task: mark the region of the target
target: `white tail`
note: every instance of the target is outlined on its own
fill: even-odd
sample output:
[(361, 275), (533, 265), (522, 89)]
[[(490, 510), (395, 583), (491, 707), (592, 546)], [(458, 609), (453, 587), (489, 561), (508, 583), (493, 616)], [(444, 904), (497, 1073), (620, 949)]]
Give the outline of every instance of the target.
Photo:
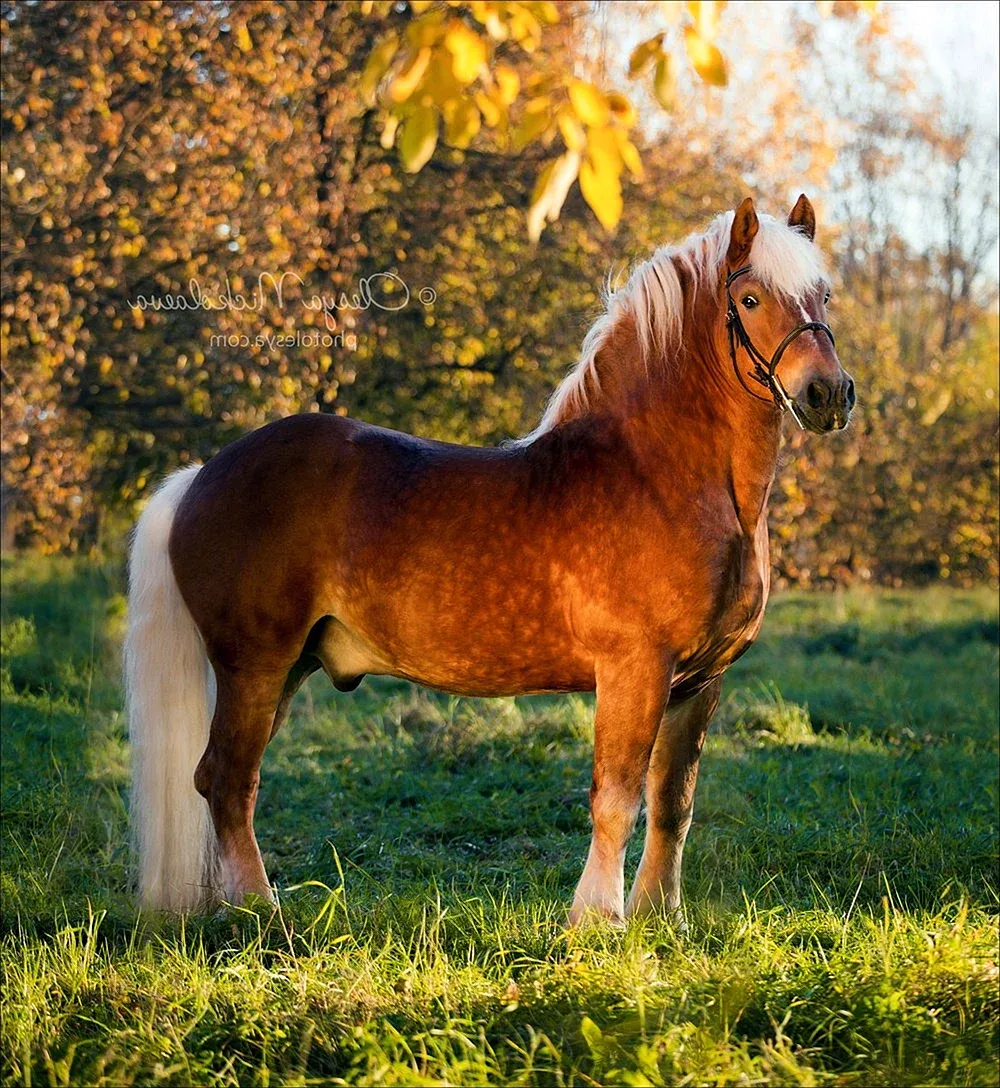
[(175, 512), (201, 466), (191, 466), (170, 476), (154, 494), (137, 523), (129, 558), (129, 623), (125, 646), (125, 674), (132, 759), (131, 819), (139, 861), (139, 898), (145, 908), (181, 911), (197, 909), (211, 900), (216, 881), (216, 841), (207, 804), (194, 788), (193, 773), (207, 744), (215, 687), (201, 637), (181, 596), (168, 556), (168, 540)]

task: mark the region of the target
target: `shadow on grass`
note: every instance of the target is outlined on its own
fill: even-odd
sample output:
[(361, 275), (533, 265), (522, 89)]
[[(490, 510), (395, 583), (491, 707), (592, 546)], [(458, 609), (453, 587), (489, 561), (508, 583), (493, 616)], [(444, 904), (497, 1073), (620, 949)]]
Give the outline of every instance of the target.
[[(996, 705), (996, 624), (971, 595), (951, 620), (887, 594), (840, 619), (834, 597), (817, 602), (792, 596), (777, 599), (762, 640), (735, 668), (727, 688), (754, 692), (772, 676), (790, 701), (789, 721), (753, 718), (746, 699), (709, 734), (685, 870), (686, 898), (736, 908), (749, 896), (765, 906), (784, 904), (804, 909), (878, 903), (888, 887), (901, 905), (932, 908), (948, 890), (995, 910)], [(425, 896), (434, 888), (453, 898), (500, 888), (521, 901), (568, 902), (590, 839), (587, 795), (590, 779), (589, 698), (559, 697), (485, 703), (420, 693), (398, 681), (368, 681), (355, 696), (339, 696), (313, 684), (266, 757), (256, 825), (272, 878), (284, 886), (315, 879), (336, 886), (342, 868), (361, 902)], [(61, 903), (78, 920), (95, 904), (129, 919), (124, 794), (127, 752), (118, 704), (116, 645), (123, 619), (120, 567), (82, 563), (40, 567), (4, 566), (4, 713), (5, 917), (52, 915)], [(641, 846), (641, 832), (629, 849), (632, 866)]]
[[(549, 705), (534, 714), (530, 700), (518, 701), (489, 726), (447, 717), (439, 702), (426, 697), (401, 713), (391, 693), (385, 701), (388, 726), (361, 746), (318, 723), (295, 721), (265, 763), (257, 830), (273, 877), (284, 885), (310, 879), (337, 884), (342, 870), (363, 897), (424, 895), (436, 888), (457, 899), (481, 888), (502, 889), (517, 899), (569, 900), (589, 844), (588, 791), (592, 748), (578, 717), (588, 712), (582, 702), (560, 718)], [(945, 745), (895, 744), (883, 738), (813, 729), (804, 707), (751, 701), (726, 719), (706, 750), (685, 869), (687, 899), (740, 908), (746, 895), (767, 906), (844, 910), (850, 905), (878, 905), (887, 893), (905, 908), (933, 909), (943, 894), (966, 894), (974, 904), (995, 910), (995, 770), (977, 751)], [(629, 849), (633, 867), (641, 847), (641, 826)]]

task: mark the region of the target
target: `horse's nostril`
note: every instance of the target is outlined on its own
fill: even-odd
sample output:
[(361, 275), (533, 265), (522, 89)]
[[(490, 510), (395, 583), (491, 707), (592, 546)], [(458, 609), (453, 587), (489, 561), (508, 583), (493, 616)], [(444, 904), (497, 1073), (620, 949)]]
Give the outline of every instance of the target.
[(855, 384), (853, 378), (848, 378), (846, 385), (846, 401), (849, 408), (853, 408), (856, 402)]
[(822, 408), (827, 402), (829, 398), (829, 393), (825, 384), (819, 381), (812, 381), (807, 388), (807, 399), (810, 406), (814, 409)]

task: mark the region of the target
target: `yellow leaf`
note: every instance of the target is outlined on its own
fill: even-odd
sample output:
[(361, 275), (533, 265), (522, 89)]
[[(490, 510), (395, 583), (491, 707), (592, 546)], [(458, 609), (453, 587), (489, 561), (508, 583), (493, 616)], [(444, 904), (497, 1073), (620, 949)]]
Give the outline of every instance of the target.
[(643, 72), (656, 60), (662, 55), (662, 41), (665, 34), (661, 33), (639, 44), (631, 53), (628, 72), (630, 78), (634, 78)]
[(508, 9), (508, 23), (510, 35), (526, 52), (531, 53), (536, 49), (541, 39), (541, 26), (528, 7), (522, 4), (509, 4)]
[(543, 21), (551, 25), (559, 22), (560, 17), (557, 4), (550, 0), (541, 0), (532, 5), (537, 16)]
[(536, 181), (527, 217), (527, 222), (529, 238), (533, 241), (537, 241), (543, 229), (547, 216), (547, 199), (546, 194), (556, 167), (556, 161), (552, 160), (543, 168)]
[(727, 73), (724, 59), (718, 48), (701, 38), (693, 27), (685, 27), (685, 44), (688, 55), (696, 72), (707, 83), (718, 86), (725, 86), (727, 82)]
[(610, 111), (606, 97), (594, 86), (579, 80), (573, 80), (568, 87), (570, 101), (578, 117), (587, 125), (603, 125), (607, 123)]
[(452, 69), (456, 78), (463, 84), (471, 83), (478, 75), (486, 61), (486, 46), (482, 39), (462, 22), (456, 20), (449, 28), (443, 43), (452, 55)]
[(602, 176), (606, 173), (620, 174), (622, 166), (622, 160), (617, 139), (611, 127), (605, 127), (599, 128), (593, 127), (588, 131), (587, 144), (587, 158), (596, 172)]
[(483, 25), (494, 40), (501, 41), (506, 40), (508, 33), (507, 26), (501, 19), (497, 10), (497, 6), (495, 2), (484, 0), (473, 0), (469, 5), (473, 18)]
[(377, 87), (395, 55), (398, 45), (398, 38), (396, 34), (390, 33), (373, 48), (367, 60), (360, 79), (359, 88), (362, 99), (369, 105), (374, 104)]
[(445, 12), (441, 10), (433, 10), (410, 22), (406, 29), (406, 41), (416, 51), (422, 48), (436, 44), (442, 36), (445, 18)]
[(538, 241), (546, 221), (553, 222), (557, 219), (569, 190), (578, 173), (580, 165), (580, 156), (578, 152), (571, 150), (546, 165), (537, 179), (528, 213), (528, 231), (531, 241)]
[(418, 15), (429, 9), (433, 0), (410, 0), (410, 7), (413, 13)]
[(631, 127), (636, 121), (636, 110), (627, 97), (617, 92), (612, 92), (607, 95), (608, 104), (613, 115), (627, 128)]
[(609, 230), (614, 229), (621, 217), (623, 206), (619, 173), (613, 169), (608, 159), (604, 159), (598, 164), (592, 164), (588, 158), (580, 164), (579, 175), (581, 191), (587, 203), (603, 226)]
[(399, 144), (400, 156), (405, 172), (416, 173), (424, 166), (431, 156), (436, 145), (438, 134), (438, 120), (436, 110), (430, 107), (418, 107), (404, 119)]
[(557, 121), (566, 147), (571, 150), (582, 150), (586, 142), (584, 129), (577, 120), (573, 111), (566, 106), (558, 110)]
[(482, 115), (483, 119), (489, 127), (496, 127), (502, 119), (502, 113), (500, 109), (492, 99), (481, 91), (477, 91), (474, 96), (474, 100)]
[(625, 166), (635, 181), (642, 181), (644, 176), (644, 168), (638, 150), (622, 129), (614, 128), (614, 134), (617, 142), (619, 154)]
[(654, 76), (653, 87), (655, 95), (658, 101), (665, 110), (670, 111), (674, 108), (676, 97), (676, 81), (672, 57), (664, 54), (657, 63)]
[(367, 16), (371, 14), (374, 6), (374, 0), (362, 0), (361, 7), (361, 13), (363, 16)]
[(526, 107), (524, 116), (513, 135), (513, 143), (515, 152), (522, 150), (545, 132), (551, 124), (551, 115), (550, 100), (546, 95), (529, 101)]
[(466, 92), (465, 86), (454, 74), (451, 55), (439, 49), (432, 51), (431, 60), (420, 84), (422, 104), (428, 104), (423, 95), (429, 95), (434, 102), (443, 106), (448, 100), (462, 97)]
[(466, 98), (451, 100), (445, 104), (443, 111), (445, 126), (445, 137), (448, 144), (458, 148), (467, 148), (482, 126), (480, 112), (472, 102)]
[(399, 122), (399, 117), (394, 114), (390, 114), (386, 118), (380, 138), (380, 143), (383, 148), (387, 150), (391, 149), (394, 143)]
[(921, 423), (925, 426), (932, 426), (949, 407), (952, 400), (952, 393), (950, 389), (945, 389), (940, 390), (934, 402), (924, 412), (921, 418)]
[(245, 25), (241, 25), (236, 32), (236, 44), (241, 51), (246, 53), (252, 50), (253, 45), (250, 33)]
[(492, 128), (495, 128), (501, 121), (503, 115), (497, 105), (489, 95), (484, 95), (482, 91), (478, 90), (473, 96), (473, 100), (479, 108), (479, 112), (483, 114), (483, 121)]
[(520, 89), (520, 79), (515, 69), (503, 64), (498, 64), (494, 73), (497, 85), (499, 98), (505, 106), (509, 106), (516, 98)]
[(688, 2), (687, 7), (693, 18), (696, 31), (703, 40), (710, 41), (714, 38), (717, 32), (720, 13), (725, 6), (724, 0), (695, 0), (695, 2)]
[(407, 100), (412, 94), (427, 68), (431, 57), (431, 49), (423, 48), (414, 56), (409, 61), (391, 83), (388, 92), (389, 96), (394, 102), (401, 103)]

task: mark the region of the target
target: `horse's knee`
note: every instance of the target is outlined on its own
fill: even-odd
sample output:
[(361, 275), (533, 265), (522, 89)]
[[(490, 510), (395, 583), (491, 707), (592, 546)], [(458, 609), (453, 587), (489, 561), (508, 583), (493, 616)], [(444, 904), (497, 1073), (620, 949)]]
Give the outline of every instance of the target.
[(641, 794), (641, 785), (617, 776), (602, 776), (600, 782), (595, 778), (590, 789), (590, 806), (593, 825), (596, 833), (625, 841), (632, 833), (639, 813)]
[(649, 812), (648, 823), (659, 833), (666, 838), (677, 839), (685, 837), (689, 831), (693, 818), (693, 806), (678, 807), (674, 808), (656, 806)]

